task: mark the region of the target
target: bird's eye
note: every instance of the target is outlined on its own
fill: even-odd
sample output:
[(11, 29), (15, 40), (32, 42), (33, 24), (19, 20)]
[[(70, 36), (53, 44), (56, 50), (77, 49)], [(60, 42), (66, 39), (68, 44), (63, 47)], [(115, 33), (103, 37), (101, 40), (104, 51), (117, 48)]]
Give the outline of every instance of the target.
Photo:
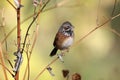
[(69, 26), (67, 26), (63, 28), (66, 30), (69, 29)]

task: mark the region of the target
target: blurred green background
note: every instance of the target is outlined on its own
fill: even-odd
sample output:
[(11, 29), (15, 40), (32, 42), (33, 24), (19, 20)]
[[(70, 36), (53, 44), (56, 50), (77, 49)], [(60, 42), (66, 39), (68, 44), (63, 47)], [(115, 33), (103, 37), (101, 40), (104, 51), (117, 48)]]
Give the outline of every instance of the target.
[[(46, 6), (45, 11), (40, 14), (39, 19), (39, 31), (36, 44), (31, 57), (30, 66), (31, 67), (30, 80), (34, 80), (34, 79), (40, 71), (56, 57), (49, 57), (50, 52), (53, 48), (53, 43), (55, 35), (61, 24), (65, 21), (69, 21), (74, 25), (75, 39), (74, 43), (75, 43), (90, 31), (98, 25), (102, 24), (104, 22), (111, 17), (112, 9), (113, 11), (114, 1), (116, 0), (99, 0), (87, 0), (51, 0), (47, 6)], [(70, 76), (71, 75), (76, 72), (80, 74), (82, 76), (82, 80), (120, 80), (120, 36), (114, 32), (113, 31), (113, 30), (120, 34), (120, 17), (118, 17), (106, 24), (102, 27), (96, 30), (86, 38), (80, 42), (76, 45), (70, 48), (70, 51), (63, 57), (64, 59), (64, 63), (60, 62), (60, 60), (58, 60), (53, 64), (51, 66), (55, 75), (54, 77), (51, 76), (47, 70), (40, 76), (38, 80), (65, 80), (62, 75), (62, 70), (67, 68), (70, 72)], [(14, 28), (17, 23), (16, 22), (16, 12), (6, 0), (0, 0), (0, 23), (2, 23), (2, 16), (1, 16), (3, 8), (4, 8), (5, 25), (4, 27), (0, 27), (0, 40), (1, 42), (4, 38), (4, 32), (7, 34)], [(7, 38), (7, 50), (6, 52), (5, 44), (2, 45), (4, 54), (10, 59), (14, 65), (14, 61), (15, 57), (13, 54), (16, 50), (16, 45), (15, 47), (16, 39), (16, 30), (14, 30), (11, 35)], [(21, 10), (21, 21), (28, 17), (34, 13), (34, 7), (32, 4), (32, 0), (22, 0), (22, 2), (21, 2), (24, 6)], [(22, 24), (21, 25), (21, 29), (22, 43), (24, 38), (26, 31), (27, 28), (31, 22), (33, 18), (30, 18), (30, 19)], [(20, 80), (22, 80), (24, 73), (27, 61), (26, 54), (23, 54), (24, 57), (23, 62), (20, 69)], [(119, 0), (117, 0), (117, 2), (115, 10), (114, 15), (116, 15), (120, 13), (120, 5)], [(30, 38), (31, 42), (34, 38), (32, 36), (32, 35), (36, 27), (34, 23), (30, 31)], [(61, 2), (66, 2), (61, 4), (63, 5), (49, 10), (46, 10), (47, 9), (54, 6), (55, 4), (59, 4), (59, 6)], [(4, 80), (4, 78), (1, 66), (0, 67), (0, 80)], [(6, 60), (6, 64), (9, 69), (12, 70), (12, 69)], [(13, 79), (8, 72), (9, 80), (13, 80)], [(100, 6), (98, 10), (98, 7), (98, 6), (100, 2)], [(13, 3), (14, 3), (13, 0), (9, 0)], [(60, 53), (60, 51), (57, 52)]]

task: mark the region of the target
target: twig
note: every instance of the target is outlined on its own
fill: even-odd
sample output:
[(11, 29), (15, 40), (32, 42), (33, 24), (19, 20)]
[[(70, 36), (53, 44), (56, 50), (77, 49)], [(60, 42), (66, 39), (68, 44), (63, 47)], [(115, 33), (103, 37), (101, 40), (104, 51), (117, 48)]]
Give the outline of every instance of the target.
[(58, 57), (56, 58), (52, 61), (46, 66), (45, 66), (41, 72), (36, 76), (34, 80), (37, 80), (42, 73), (51, 65), (59, 59)]
[[(16, 28), (18, 26), (15, 26), (6, 36), (2, 41), (1, 43), (2, 45), (5, 41), (12, 33)], [(44, 11), (41, 12), (45, 12), (52, 9), (63, 6), (62, 5), (58, 6), (55, 6), (58, 4), (54, 5), (54, 6), (44, 10)], [(34, 16), (34, 14), (31, 15), (22, 21), (21, 20), (21, 24), (22, 24)], [(36, 13), (37, 15), (40, 11)]]
[(120, 37), (120, 33), (115, 30), (111, 28), (108, 28), (108, 30), (109, 30), (115, 34)]
[(49, 2), (51, 0), (48, 0), (41, 9), (33, 20), (30, 24), (28, 28), (24, 39), (23, 46), (21, 53), (23, 53), (25, 46), (28, 34), (30, 29), (32, 25), (35, 21), (39, 15), (43, 10)]
[[(8, 47), (7, 40), (5, 40), (5, 45), (6, 51), (8, 51)], [(6, 37), (6, 34), (4, 26), (3, 29), (4, 37)]]
[[(45, 3), (47, 4), (44, 4), (44, 5), (41, 9), (33, 19), (33, 20), (29, 26), (27, 30), (26, 34), (23, 45), (23, 48), (21, 52), (23, 53), (25, 45), (27, 39), (28, 33), (32, 25), (38, 17), (39, 15), (43, 10), (49, 2), (51, 0), (49, 0)], [(26, 68), (25, 73), (23, 79), (24, 80), (25, 78), (25, 77), (27, 70), (28, 67), (28, 79), (30, 74), (30, 73), (29, 69), (30, 71), (29, 67), (30, 68), (29, 64), (32, 52), (33, 49), (35, 44), (38, 32), (38, 25), (36, 29), (37, 29), (36, 32), (37, 30), (36, 35), (34, 39), (34, 40), (30, 53), (28, 60), (28, 64)], [(35, 14), (35, 13), (34, 12), (34, 14)]]
[[(4, 61), (3, 56), (1, 44), (0, 42), (0, 60), (2, 65), (5, 65)], [(6, 71), (5, 66), (2, 66), (3, 72), (4, 72), (5, 80), (9, 80), (8, 79)]]
[[(3, 7), (1, 16), (2, 18), (2, 22), (1, 27), (2, 25), (4, 37), (6, 37), (6, 35), (5, 28), (4, 28), (6, 24), (5, 23), (5, 18), (4, 13), (4, 9)], [(5, 40), (5, 44), (6, 50), (7, 52), (7, 40)]]
[(27, 65), (25, 69), (24, 75), (22, 80), (25, 80), (26, 79), (27, 71), (28, 73), (27, 80), (29, 80), (30, 76), (30, 68), (28, 67), (29, 63), (28, 60), (29, 62), (29, 48), (31, 43), (30, 42), (31, 39), (28, 39), (28, 43), (26, 45), (26, 51), (25, 51), (27, 59)]
[(7, 60), (8, 62), (13, 69), (13, 66), (10, 60), (8, 58)]
[(105, 22), (98, 26), (93, 29), (81, 38), (77, 41), (76, 42), (73, 46), (78, 45), (79, 41), (80, 42), (92, 33), (99, 28), (103, 26), (110, 21), (112, 20), (110, 19), (106, 20)]
[(17, 10), (15, 6), (8, 0), (6, 1), (16, 10)]
[(27, 80), (29, 80), (30, 76), (30, 72), (29, 59), (29, 44), (27, 48), (26, 46), (27, 50), (26, 52), (27, 58), (28, 65), (27, 63), (28, 67), (27, 66), (28, 75)]
[(120, 16), (120, 13), (116, 15), (111, 18), (113, 20), (116, 18)]
[[(21, 19), (20, 14), (21, 7), (17, 7), (17, 51), (19, 52), (21, 48), (21, 31), (20, 27), (21, 23), (20, 25), (20, 17)], [(19, 71), (18, 71), (16, 72), (15, 73), (15, 80), (19, 80)], [(18, 0), (18, 1), (21, 6), (21, 0)], [(16, 64), (16, 63), (15, 62), (15, 64)]]
[(97, 13), (97, 17), (96, 21), (97, 27), (99, 24), (99, 15), (100, 11), (99, 13), (101, 2), (101, 0), (99, 0), (98, 4)]
[(115, 0), (114, 3), (113, 9), (112, 10), (111, 17), (113, 17), (115, 10), (117, 2), (117, 0)]
[[(2, 41), (1, 43), (2, 45), (5, 41), (12, 33), (17, 27), (16, 25), (6, 36)], [(23, 20), (20, 24), (22, 24), (26, 21), (28, 20), (32, 17), (34, 16), (32, 15)]]
[[(23, 80), (25, 80), (25, 78), (27, 71), (28, 70), (28, 78), (30, 74), (30, 70), (29, 72), (30, 68), (30, 65), (29, 67), (30, 63), (31, 55), (35, 45), (37, 39), (38, 33), (38, 31), (39, 25), (36, 26), (35, 35), (32, 46), (29, 53), (30, 53), (28, 57), (28, 63), (26, 67), (24, 75)], [(28, 68), (28, 69), (27, 69), (27, 68)]]
[(77, 41), (76, 42), (73, 46), (76, 45), (88, 36), (96, 30), (101, 27), (102, 27), (109, 22), (120, 16), (120, 13), (107, 20), (103, 23), (101, 25), (97, 26), (85, 35)]
[(28, 72), (27, 79), (28, 80), (30, 79), (30, 73), (29, 60), (29, 48), (31, 43), (30, 42), (31, 38), (30, 40), (29, 38), (26, 44), (26, 51), (25, 51), (27, 59), (27, 63), (28, 67), (26, 67), (24, 75), (23, 80), (25, 80), (27, 72)]
[(5, 66), (5, 65), (3, 65), (1, 62), (0, 65), (4, 66), (4, 68), (12, 75), (13, 78), (14, 76), (14, 74), (6, 67)]

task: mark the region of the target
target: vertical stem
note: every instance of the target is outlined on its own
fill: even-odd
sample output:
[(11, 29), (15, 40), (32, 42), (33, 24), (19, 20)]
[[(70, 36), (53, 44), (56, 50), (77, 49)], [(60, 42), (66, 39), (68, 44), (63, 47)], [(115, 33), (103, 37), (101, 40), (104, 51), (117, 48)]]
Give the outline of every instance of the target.
[(18, 8), (17, 11), (17, 43), (18, 47), (17, 47), (19, 52), (20, 48), (21, 44), (20, 46), (21, 40), (21, 36), (20, 23), (20, 8)]
[[(18, 8), (17, 9), (17, 51), (20, 51), (21, 45), (21, 35), (20, 22), (20, 11), (21, 7), (20, 7)], [(15, 80), (19, 80), (19, 71), (17, 71), (15, 76)], [(18, 0), (18, 1), (21, 6), (21, 0)]]
[(19, 72), (18, 70), (15, 76), (15, 80), (19, 80)]

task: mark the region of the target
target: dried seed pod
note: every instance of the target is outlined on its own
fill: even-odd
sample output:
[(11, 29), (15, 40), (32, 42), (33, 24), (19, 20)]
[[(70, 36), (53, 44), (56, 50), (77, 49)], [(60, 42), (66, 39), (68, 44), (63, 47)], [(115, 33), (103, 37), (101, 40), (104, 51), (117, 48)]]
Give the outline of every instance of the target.
[(33, 5), (36, 7), (41, 3), (37, 0), (33, 0)]
[(66, 78), (69, 74), (69, 70), (62, 70), (63, 77)]
[(81, 80), (81, 75), (77, 73), (76, 73), (72, 75), (72, 80)]

